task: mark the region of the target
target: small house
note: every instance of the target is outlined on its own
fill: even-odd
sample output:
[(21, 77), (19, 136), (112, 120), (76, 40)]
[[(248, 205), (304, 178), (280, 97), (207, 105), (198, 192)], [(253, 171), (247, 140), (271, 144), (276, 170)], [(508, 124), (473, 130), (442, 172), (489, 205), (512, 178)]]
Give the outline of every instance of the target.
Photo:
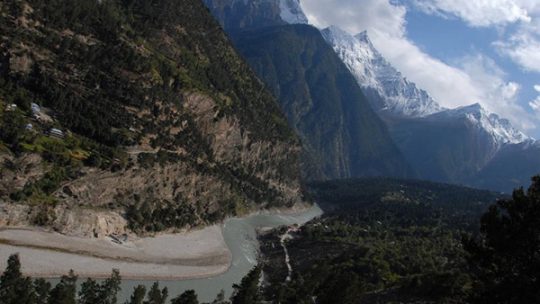
[(31, 103), (31, 110), (34, 115), (39, 115), (39, 114), (41, 111), (41, 109), (39, 105), (35, 103)]
[(33, 125), (31, 123), (27, 123), (29, 124), (26, 124), (25, 129), (26, 130), (31, 131), (29, 130), (33, 130)]
[(51, 137), (55, 137), (63, 139), (65, 136), (63, 131), (56, 128), (51, 128), (49, 132), (49, 134)]
[(6, 111), (13, 111), (17, 109), (17, 105), (15, 104), (9, 104), (8, 106), (7, 104)]

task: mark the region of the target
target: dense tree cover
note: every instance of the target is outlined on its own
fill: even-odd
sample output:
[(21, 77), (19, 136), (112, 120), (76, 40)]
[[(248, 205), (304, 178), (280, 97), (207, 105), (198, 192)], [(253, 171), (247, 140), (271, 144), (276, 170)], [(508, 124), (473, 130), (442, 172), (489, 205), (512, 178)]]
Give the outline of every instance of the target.
[(92, 304), (96, 303), (103, 304), (113, 304), (117, 302), (117, 294), (120, 289), (121, 278), (118, 270), (113, 270), (111, 277), (107, 278), (103, 283), (99, 284), (94, 280), (90, 278), (85, 281), (81, 286), (81, 290), (79, 292), (79, 304)]
[[(90, 278), (85, 281), (77, 288), (78, 277), (72, 271), (67, 275), (63, 276), (58, 284), (52, 288), (50, 283), (42, 279), (33, 279), (22, 275), (19, 255), (10, 255), (6, 268), (0, 277), (0, 304), (118, 304), (117, 295), (120, 290), (121, 279), (120, 274), (117, 270), (113, 270), (111, 276), (100, 283)], [(187, 290), (169, 301), (169, 293), (167, 287), (161, 288), (156, 281), (147, 292), (145, 285), (139, 285), (134, 288), (132, 294), (125, 304), (199, 304), (198, 296), (194, 290)], [(256, 304), (261, 300), (259, 286), (261, 267), (254, 267), (239, 284), (234, 286), (234, 292), (229, 302), (225, 297), (222, 290), (210, 304), (229, 304), (233, 303)]]
[(325, 210), (330, 211), (334, 208), (345, 209), (356, 209), (362, 206), (382, 202), (401, 202), (411, 204), (428, 204), (446, 211), (459, 211), (464, 210), (476, 214), (482, 214), (486, 209), (487, 204), (502, 196), (495, 192), (442, 183), (410, 179), (398, 179), (382, 178), (361, 178), (321, 182), (316, 182), (309, 184), (315, 199), (317, 199)]
[(142, 231), (153, 232), (158, 232), (170, 228), (182, 228), (188, 226), (193, 226), (198, 223), (193, 206), (188, 204), (180, 198), (177, 198), (175, 202), (160, 202), (155, 204), (151, 204), (145, 201), (136, 205), (131, 205), (127, 208), (126, 217), (128, 221), (128, 227), (132, 230), (138, 232)]
[(473, 302), (480, 303), (540, 303), (540, 176), (534, 176), (530, 187), (525, 191), (521, 188), (514, 191), (511, 199), (502, 200), (490, 207), (488, 212), (481, 218), (481, 235), (476, 238), (469, 238), (465, 243), (465, 248), (469, 254), (468, 260), (476, 279), (474, 287), (476, 292), (473, 296)]
[(31, 278), (23, 277), (20, 269), (21, 265), (18, 256), (9, 256), (6, 270), (5, 271), (0, 278), (0, 303), (4, 304), (18, 304), (16, 303), (27, 304), (34, 303), (36, 296), (31, 290), (33, 289)]
[(326, 212), (322, 218), (307, 224), (294, 234), (294, 239), (286, 243), (293, 271), (292, 281), (286, 282), (287, 268), (281, 262), (284, 258), (278, 238), (285, 230), (279, 230), (261, 238), (265, 276), (269, 280), (264, 290), (265, 297), (279, 303), (312, 303), (312, 297), (316, 297), (318, 303), (384, 303), (398, 301), (402, 303), (465, 303), (474, 290), (472, 286), (474, 279), (467, 267), (466, 253), (461, 244), (463, 235), (478, 232), (480, 216), (499, 195), (495, 193), (455, 186), (418, 181), (409, 181), (381, 178), (323, 182), (310, 185), (312, 195)]
[(233, 295), (231, 300), (232, 304), (256, 304), (261, 302), (262, 298), (260, 292), (259, 285), (262, 268), (256, 266), (243, 278), (240, 284), (233, 285), (234, 291)]

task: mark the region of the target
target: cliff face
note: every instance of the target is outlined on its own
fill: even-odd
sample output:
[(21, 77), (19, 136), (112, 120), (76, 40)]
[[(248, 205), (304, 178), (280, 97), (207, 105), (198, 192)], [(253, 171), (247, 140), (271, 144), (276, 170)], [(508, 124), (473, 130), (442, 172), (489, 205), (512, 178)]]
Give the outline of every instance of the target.
[(366, 176), (384, 176), (407, 177), (414, 175), (407, 162), (393, 142), (384, 124), (373, 110), (354, 77), (317, 29), (306, 25), (308, 20), (302, 10), (298, 0), (261, 0), (247, 1), (225, 0), (205, 0), (206, 5), (222, 25), (234, 42), (236, 47), (271, 91), (278, 99), (291, 127), (295, 130), (301, 139), (303, 151), (302, 162), (303, 175), (306, 180), (318, 180)]
[(262, 208), (291, 206), (302, 202), (299, 178), (299, 145), (274, 99), (238, 56), (221, 30), (202, 3), (196, 0), (168, 1), (33, 1), (3, 1), (0, 5), (0, 154), (3, 161), (0, 178), (0, 225), (44, 225), (66, 233), (92, 236), (133, 231), (141, 233), (171, 229), (182, 229), (218, 221), (229, 215), (235, 215)]
[(290, 24), (307, 24), (308, 20), (301, 8), (299, 0), (251, 0), (247, 1), (241, 0), (203, 0), (213, 14), (227, 32), (233, 32), (245, 29), (250, 29)]
[(265, 28), (240, 32), (234, 35), (235, 44), (254, 69), (278, 98), (290, 124), (300, 136), (304, 149), (303, 168), (306, 179), (313, 180), (367, 176), (412, 176), (413, 172), (393, 142), (384, 124), (372, 109), (353, 76), (332, 49), (325, 41), (318, 30), (310, 26), (298, 24)]

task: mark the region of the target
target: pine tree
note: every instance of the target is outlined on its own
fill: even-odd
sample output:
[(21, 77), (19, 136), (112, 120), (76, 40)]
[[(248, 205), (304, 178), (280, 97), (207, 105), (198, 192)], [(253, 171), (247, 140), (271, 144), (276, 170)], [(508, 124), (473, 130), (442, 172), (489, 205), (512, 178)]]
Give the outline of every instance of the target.
[(100, 287), (100, 303), (107, 304), (115, 304), (117, 301), (117, 295), (121, 288), (121, 277), (119, 272), (116, 268), (112, 272), (111, 277), (104, 281)]
[(212, 302), (212, 304), (223, 304), (228, 303), (225, 299), (225, 291), (223, 290), (221, 290), (216, 297)]
[(144, 299), (146, 295), (146, 287), (143, 285), (137, 285), (139, 286), (135, 287), (133, 293), (130, 298), (129, 302), (126, 302), (126, 304), (143, 304)]
[(14, 303), (18, 296), (16, 293), (16, 287), (22, 277), (20, 269), (21, 267), (19, 257), (18, 255), (11, 255), (8, 259), (7, 266), (4, 272), (0, 278), (0, 303)]
[(49, 294), (51, 290), (51, 284), (45, 280), (43, 279), (36, 279), (34, 282), (34, 288), (36, 296), (36, 304), (47, 304), (48, 302)]
[(540, 175), (532, 178), (533, 182), (526, 194), (522, 188), (514, 191), (511, 199), (497, 201), (481, 219), (481, 235), (479, 239), (469, 239), (464, 241), (464, 246), (469, 254), (469, 263), (476, 277), (476, 284), (473, 289), (474, 293), (472, 301), (479, 303), (540, 303)]
[(81, 289), (79, 293), (79, 299), (78, 304), (117, 304), (117, 294), (120, 289), (121, 279), (118, 270), (113, 270), (111, 277), (107, 279), (101, 284), (90, 278), (81, 285)]
[(90, 278), (88, 278), (85, 282), (81, 284), (81, 289), (79, 292), (79, 297), (78, 304), (99, 304), (101, 303), (99, 298), (100, 288), (99, 284), (94, 280)]
[(165, 286), (162, 291), (159, 288), (159, 283), (155, 282), (148, 293), (148, 300), (143, 303), (148, 304), (165, 304), (168, 296), (168, 290)]
[(76, 287), (77, 277), (71, 269), (69, 273), (70, 274), (62, 276), (61, 280), (51, 291), (49, 299), (48, 304), (76, 304)]
[(187, 290), (176, 298), (172, 299), (171, 304), (199, 304), (198, 298), (197, 295), (194, 290)]
[(234, 291), (231, 301), (232, 301), (232, 304), (255, 304), (260, 302), (261, 298), (259, 287), (259, 281), (261, 273), (261, 268), (258, 266), (256, 266), (244, 277), (239, 285), (235, 284), (233, 285)]
[(9, 257), (6, 269), (0, 278), (0, 304), (31, 304), (35, 303), (36, 299), (31, 280), (30, 278), (22, 276), (19, 255), (15, 254)]

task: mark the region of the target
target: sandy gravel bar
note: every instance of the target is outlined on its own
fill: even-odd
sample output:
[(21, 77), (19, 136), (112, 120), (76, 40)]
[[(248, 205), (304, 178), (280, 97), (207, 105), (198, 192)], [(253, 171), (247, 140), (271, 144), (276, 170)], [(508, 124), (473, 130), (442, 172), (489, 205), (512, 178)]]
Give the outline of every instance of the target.
[(0, 230), (0, 268), (4, 270), (8, 255), (15, 253), (19, 253), (25, 274), (40, 277), (56, 277), (66, 274), (71, 268), (81, 277), (107, 277), (113, 268), (119, 269), (121, 274), (125, 278), (136, 279), (186, 279), (208, 277), (223, 273), (229, 268), (231, 261), (231, 254), (224, 240), (221, 227), (216, 225), (204, 229), (182, 234), (169, 234), (161, 235), (151, 238), (142, 238), (118, 244), (108, 238), (96, 239), (90, 239), (74, 237), (32, 229), (6, 229)]

